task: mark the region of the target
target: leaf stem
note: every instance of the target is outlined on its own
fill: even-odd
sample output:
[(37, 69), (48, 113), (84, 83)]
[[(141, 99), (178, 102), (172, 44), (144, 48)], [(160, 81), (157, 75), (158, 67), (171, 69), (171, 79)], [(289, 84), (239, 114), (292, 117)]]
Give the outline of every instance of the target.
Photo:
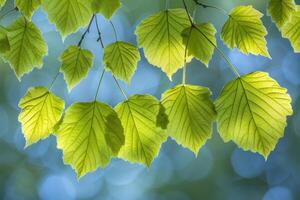
[[(101, 44), (101, 47), (104, 48), (104, 44), (103, 42), (101, 33), (97, 18), (97, 16), (95, 16), (96, 25), (97, 27), (98, 37), (97, 42), (98, 40)], [(118, 88), (126, 100), (128, 100), (128, 98), (126, 94), (120, 85), (118, 81), (114, 75), (112, 75), (115, 82)], [(117, 35), (117, 33), (114, 25), (112, 21), (110, 21), (111, 26), (112, 25), (114, 32), (116, 41), (118, 40)]]
[(222, 12), (226, 15), (228, 15), (227, 11), (225, 9), (221, 8), (215, 6), (202, 3), (197, 0), (193, 0), (195, 4), (204, 8), (212, 8), (218, 10)]
[(99, 82), (97, 88), (96, 93), (94, 99), (94, 101), (96, 101), (98, 96), (101, 84), (105, 73), (105, 69), (103, 69)]
[(109, 21), (112, 27), (114, 32), (115, 40), (118, 41), (118, 38), (116, 29), (112, 21), (111, 20)]
[(50, 90), (53, 88), (54, 84), (56, 81), (60, 73), (60, 71), (58, 71), (57, 74), (56, 74), (48, 88)]
[(128, 98), (124, 91), (121, 87), (118, 81), (114, 75), (113, 74), (113, 78), (115, 82), (118, 87), (118, 88), (126, 100), (128, 100)]
[(95, 14), (93, 14), (93, 15), (86, 30), (85, 31), (82, 35), (80, 41), (78, 43), (78, 47), (80, 47), (82, 43), (86, 36), (86, 34), (90, 32), (90, 29), (93, 21), (95, 17)]
[(221, 49), (217, 47), (217, 45), (206, 36), (193, 22), (188, 10), (185, 0), (183, 0), (184, 7), (186, 11), (189, 18), (189, 20), (191, 24), (192, 28), (194, 28), (204, 37), (205, 37), (210, 44), (215, 47), (218, 52), (221, 56), (226, 62), (227, 64), (233, 72), (237, 77), (240, 77), (240, 75), (237, 70), (234, 66), (230, 61), (228, 57), (223, 53)]

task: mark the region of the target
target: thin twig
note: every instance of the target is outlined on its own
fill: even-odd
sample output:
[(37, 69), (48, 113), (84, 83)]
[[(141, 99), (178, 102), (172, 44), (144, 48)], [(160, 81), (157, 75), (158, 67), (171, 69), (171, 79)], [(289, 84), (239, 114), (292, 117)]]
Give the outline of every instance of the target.
[(222, 8), (217, 7), (212, 5), (208, 5), (200, 2), (197, 0), (193, 0), (195, 4), (204, 8), (211, 8), (216, 9), (226, 14), (227, 15), (228, 14), (226, 10)]
[(95, 17), (95, 15), (93, 15), (86, 30), (85, 31), (82, 35), (80, 41), (78, 43), (78, 47), (80, 47), (82, 43), (85, 38), (86, 34), (90, 32), (91, 25)]
[(95, 102), (98, 96), (100, 87), (105, 73), (105, 69), (103, 69), (103, 71), (101, 75), (101, 77), (98, 84), (95, 96), (94, 100)]

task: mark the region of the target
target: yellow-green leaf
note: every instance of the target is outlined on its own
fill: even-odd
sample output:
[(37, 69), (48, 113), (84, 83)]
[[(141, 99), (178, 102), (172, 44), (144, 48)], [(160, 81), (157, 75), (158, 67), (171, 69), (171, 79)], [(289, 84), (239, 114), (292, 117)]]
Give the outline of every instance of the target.
[(55, 24), (57, 29), (62, 35), (63, 39), (71, 33), (75, 33), (78, 29), (87, 25), (93, 14), (91, 4), (92, 0), (84, 0), (86, 1), (78, 0), (43, 0), (42, 5), (44, 11), (48, 14), (48, 18), (51, 23)]
[(283, 37), (289, 39), (293, 48), (294, 48), (294, 51), (298, 53), (300, 52), (300, 6), (297, 6), (297, 11), (293, 13), (293, 14), (289, 22), (282, 27), (282, 33)]
[(33, 23), (22, 17), (19, 17), (13, 24), (8, 27), (9, 36), (10, 50), (4, 54), (4, 58), (9, 62), (15, 73), (19, 79), (26, 73), (30, 72), (33, 68), (38, 67), (36, 68), (41, 68), (43, 63), (43, 58), (47, 53), (47, 45), (42, 36), (42, 34), (38, 28)]
[[(185, 50), (185, 46), (182, 41), (182, 37), (181, 35), (182, 31), (190, 26), (190, 24), (185, 9), (170, 9), (168, 10), (162, 11), (144, 19), (137, 27), (136, 32), (139, 47), (143, 48), (146, 57), (150, 64), (159, 67), (167, 74), (170, 79), (175, 72), (184, 65)], [(191, 57), (186, 60), (190, 61)]]
[(65, 79), (67, 83), (68, 89), (70, 91), (86, 76), (89, 70), (92, 66), (93, 60), (93, 54), (88, 50), (83, 49), (77, 46), (69, 46), (62, 54), (59, 58), (62, 64), (60, 70), (64, 75)]
[(167, 133), (173, 138), (175, 139), (177, 143), (193, 151), (196, 156), (201, 146), (211, 137), (212, 131), (212, 124), (216, 116), (216, 114), (212, 100), (210, 99), (211, 93), (209, 89), (200, 86), (184, 85), (179, 85), (174, 88), (167, 91), (162, 95), (162, 103), (166, 110), (166, 113), (169, 117), (170, 122), (167, 129)]
[(240, 147), (245, 150), (249, 150), (253, 152), (258, 152), (266, 158), (275, 147), (278, 141), (284, 134), (284, 130), (286, 126), (286, 120), (287, 116), (292, 115), (291, 99), (286, 89), (282, 87), (266, 73), (262, 72), (255, 72), (243, 76), (228, 83), (216, 101), (216, 108), (218, 115), (217, 120), (219, 132), (225, 142), (232, 140)]
[(206, 23), (202, 23), (204, 24), (198, 24), (184, 30), (183, 34), (182, 32), (183, 37), (183, 41), (186, 46), (187, 44), (187, 51), (189, 56), (193, 56), (194, 57), (203, 63), (208, 67), (209, 61), (211, 60), (216, 44), (216, 37), (215, 39), (216, 30), (212, 24)]
[(229, 15), (229, 17), (222, 29), (221, 37), (224, 42), (229, 48), (233, 48), (237, 47), (239, 50), (245, 54), (251, 53), (255, 55), (261, 55), (266, 57), (270, 57), (267, 47), (267, 43), (265, 37), (267, 35), (267, 31), (263, 24), (261, 20), (263, 14), (258, 11), (251, 6), (239, 6), (232, 9)]
[(5, 5), (6, 1), (7, 0), (0, 0), (0, 8), (1, 8)]
[(121, 147), (124, 143), (124, 137), (122, 125), (115, 111), (109, 106), (100, 102), (94, 101), (95, 102), (81, 103), (76, 103), (69, 107), (66, 112), (63, 120), (57, 132), (57, 147), (63, 151), (63, 159), (65, 163), (71, 165), (76, 172), (78, 177), (79, 178), (90, 172), (94, 171), (99, 167), (105, 167), (110, 161), (112, 157), (117, 155)]
[(93, 10), (95, 13), (97, 12), (103, 15), (105, 18), (110, 19), (113, 15), (121, 6), (120, 0), (93, 0), (92, 2), (92, 6)]
[(34, 11), (38, 9), (38, 7), (42, 4), (42, 0), (16, 0), (15, 2), (16, 6), (23, 14), (23, 15), (29, 19), (30, 19)]
[(160, 148), (162, 143), (166, 140), (167, 136), (160, 127), (157, 127), (158, 116), (160, 113), (160, 108), (161, 106), (159, 101), (153, 97), (148, 95), (136, 95), (131, 97), (126, 101), (117, 105), (115, 109), (123, 125), (125, 134), (125, 145), (121, 149), (119, 155), (120, 158), (133, 162), (141, 163), (145, 164), (149, 167), (154, 158), (158, 155)]
[(268, 6), (268, 15), (271, 16), (272, 20), (274, 21), (278, 28), (280, 28), (288, 22), (289, 22), (290, 19), (293, 13), (296, 9), (296, 6), (294, 0), (270, 0)]
[(1, 54), (6, 52), (10, 50), (10, 45), (8, 37), (8, 32), (4, 27), (0, 26), (0, 52)]
[(20, 100), (19, 105), (21, 109), (21, 113), (19, 115), (19, 120), (22, 125), (22, 130), (24, 134), (26, 141), (26, 148), (30, 145), (48, 137), (53, 131), (55, 126), (59, 121), (62, 115), (64, 108), (64, 101), (60, 98), (51, 93), (47, 88), (41, 87), (36, 87), (28, 90), (27, 94)]
[(111, 44), (106, 47), (105, 47), (104, 51), (103, 62), (105, 65), (105, 69), (110, 71), (118, 78), (127, 82), (129, 82), (135, 71), (137, 67), (137, 64), (140, 59), (140, 57), (138, 49), (133, 45), (129, 43), (120, 41)]

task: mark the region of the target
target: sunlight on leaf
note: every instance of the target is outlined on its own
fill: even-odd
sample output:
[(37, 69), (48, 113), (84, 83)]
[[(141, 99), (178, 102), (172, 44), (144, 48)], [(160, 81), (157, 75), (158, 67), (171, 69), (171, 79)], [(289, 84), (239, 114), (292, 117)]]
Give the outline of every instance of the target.
[[(208, 67), (209, 62), (211, 59), (215, 49), (214, 44), (216, 47), (216, 37), (215, 39), (216, 30), (212, 24), (204, 23), (206, 24), (202, 24), (196, 25), (190, 28), (185, 29), (183, 33), (182, 32), (183, 37), (183, 41), (185, 45), (188, 44), (188, 54), (189, 56), (193, 56), (197, 59), (203, 63)], [(211, 44), (212, 41), (214, 45)]]
[(42, 6), (44, 11), (47, 13), (50, 22), (56, 25), (57, 30), (61, 33), (63, 39), (71, 33), (75, 33), (78, 29), (83, 27), (87, 25), (93, 14), (91, 6), (91, 0), (84, 0), (86, 1), (78, 0), (43, 0)]
[(209, 89), (200, 86), (184, 85), (179, 85), (174, 88), (166, 91), (162, 96), (162, 104), (166, 109), (166, 113), (169, 117), (170, 122), (167, 129), (167, 133), (179, 144), (189, 149), (197, 156), (199, 150), (211, 136), (212, 132), (212, 124), (216, 116), (216, 114), (212, 100), (210, 99), (211, 93)]
[(94, 101), (96, 102), (82, 103), (76, 103), (70, 106), (67, 110), (57, 133), (57, 147), (63, 151), (63, 159), (65, 163), (71, 165), (76, 172), (79, 179), (87, 173), (92, 172), (99, 167), (105, 167), (110, 161), (112, 157), (117, 155), (121, 147), (124, 143), (124, 137), (122, 125), (115, 111), (109, 106), (100, 102)]
[[(145, 56), (150, 64), (161, 68), (167, 75), (171, 79), (173, 74), (180, 68), (184, 66), (185, 47), (183, 43), (181, 34), (183, 30), (189, 27), (190, 25), (186, 11), (182, 9), (170, 9), (168, 10), (162, 11), (144, 19), (136, 28), (136, 34), (138, 38), (138, 43), (139, 47), (144, 49)], [(192, 60), (188, 57), (188, 61)]]
[(261, 20), (263, 14), (258, 11), (251, 6), (239, 6), (232, 9), (229, 15), (229, 17), (222, 29), (221, 37), (225, 44), (230, 48), (237, 48), (245, 54), (251, 53), (255, 55), (261, 55), (270, 58), (270, 56), (267, 47), (267, 43), (265, 37), (267, 35), (267, 31), (263, 24)]
[(278, 28), (282, 28), (282, 26), (286, 24), (290, 19), (296, 9), (296, 6), (294, 0), (271, 0), (269, 1), (268, 10), (268, 15), (270, 15), (273, 21), (274, 21)]
[(118, 42), (113, 43), (104, 48), (103, 62), (105, 66), (105, 69), (110, 71), (118, 78), (125, 81), (125, 82), (129, 83), (137, 67), (137, 64), (140, 59), (139, 51), (138, 51), (137, 47), (136, 47), (129, 43), (120, 41), (116, 41)]
[(166, 140), (167, 136), (161, 128), (157, 127), (158, 114), (162, 114), (160, 112), (160, 108), (161, 106), (159, 101), (153, 97), (148, 95), (136, 95), (131, 97), (126, 101), (117, 105), (115, 109), (119, 116), (123, 125), (125, 133), (125, 145), (121, 149), (119, 155), (120, 158), (127, 160), (133, 163), (135, 162), (144, 164), (149, 167), (154, 158), (158, 155), (161, 145)]
[(93, 0), (92, 3), (93, 12), (97, 12), (101, 14), (107, 19), (111, 19), (111, 18), (113, 15), (121, 6), (120, 0)]
[(25, 73), (30, 72), (34, 67), (41, 68), (43, 63), (43, 58), (47, 53), (47, 45), (42, 36), (42, 34), (38, 28), (31, 22), (27, 20), (20, 16), (13, 24), (8, 27), (9, 35), (10, 51), (6, 52), (3, 57), (9, 62), (11, 66), (14, 70), (19, 80)]
[(39, 141), (48, 137), (53, 131), (55, 126), (59, 121), (61, 117), (64, 110), (64, 101), (60, 98), (51, 93), (47, 88), (41, 87), (36, 87), (34, 88), (30, 88), (25, 96), (20, 100), (19, 105), (21, 109), (21, 113), (19, 115), (19, 120), (22, 125), (22, 130), (24, 134), (26, 141), (26, 147), (27, 147)]
[(286, 117), (292, 115), (291, 99), (286, 89), (282, 87), (266, 73), (262, 72), (254, 72), (241, 77), (228, 83), (216, 101), (216, 109), (218, 113), (217, 123), (219, 132), (225, 142), (232, 140), (240, 147), (245, 150), (249, 150), (253, 152), (257, 152), (267, 158), (271, 151), (273, 151), (278, 141), (284, 134), (284, 130), (286, 126)]
[(67, 83), (68, 89), (70, 91), (85, 77), (92, 66), (93, 62), (93, 55), (89, 50), (81, 49), (80, 47), (76, 46), (69, 46), (62, 54), (59, 58), (62, 64), (60, 70), (64, 75), (65, 79)]
[(15, 2), (16, 6), (23, 14), (23, 15), (29, 19), (30, 19), (34, 11), (38, 9), (38, 7), (42, 4), (42, 0), (16, 0)]
[(283, 27), (282, 28), (282, 33), (283, 37), (289, 39), (293, 48), (294, 48), (294, 51), (298, 53), (300, 52), (300, 6), (297, 6), (297, 11), (293, 13), (293, 14), (289, 22)]

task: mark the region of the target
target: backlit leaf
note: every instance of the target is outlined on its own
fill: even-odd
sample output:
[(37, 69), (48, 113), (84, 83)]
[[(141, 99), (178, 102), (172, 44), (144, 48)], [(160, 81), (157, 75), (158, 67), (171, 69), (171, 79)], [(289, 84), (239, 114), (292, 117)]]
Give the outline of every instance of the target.
[(298, 53), (300, 52), (300, 6), (297, 6), (297, 11), (293, 13), (293, 14), (290, 20), (286, 25), (282, 27), (282, 33), (283, 37), (289, 39), (293, 48), (294, 48), (294, 51)]
[(4, 58), (8, 61), (13, 69), (14, 69), (15, 73), (19, 79), (26, 73), (30, 72), (34, 67), (41, 68), (43, 63), (43, 58), (47, 53), (47, 45), (42, 36), (42, 34), (38, 28), (31, 22), (20, 16), (13, 24), (8, 27), (9, 36), (10, 50), (4, 54)]
[(177, 143), (193, 151), (196, 156), (201, 146), (211, 137), (212, 131), (212, 124), (216, 116), (216, 114), (212, 100), (210, 99), (211, 93), (208, 88), (200, 87), (202, 86), (183, 85), (179, 85), (174, 88), (167, 91), (162, 95), (162, 104), (166, 109), (166, 113), (169, 117), (170, 122), (167, 129), (167, 133), (173, 138), (175, 139)]
[(100, 102), (94, 101), (96, 102), (82, 103), (76, 103), (69, 107), (66, 112), (63, 120), (57, 132), (57, 147), (63, 151), (63, 159), (65, 163), (71, 165), (76, 172), (78, 177), (79, 178), (90, 172), (94, 171), (99, 167), (105, 167), (110, 161), (112, 157), (117, 155), (121, 146), (124, 144), (124, 137), (122, 125), (115, 111), (109, 106)]
[(48, 18), (51, 23), (55, 24), (57, 29), (61, 34), (63, 38), (64, 38), (70, 34), (76, 32), (80, 28), (86, 26), (91, 18), (93, 13), (92, 11), (91, 4), (92, 0), (84, 0), (86, 1), (78, 0), (43, 0), (42, 5), (44, 11), (48, 14)]
[(0, 0), (0, 8), (1, 8), (5, 5), (6, 1), (7, 0)]
[(158, 115), (162, 113), (160, 113), (160, 108), (161, 106), (159, 101), (153, 97), (148, 95), (136, 95), (131, 97), (126, 101), (117, 105), (115, 109), (123, 125), (125, 133), (125, 145), (120, 149), (119, 157), (132, 162), (143, 163), (149, 167), (154, 158), (158, 155), (160, 148), (162, 143), (166, 140), (167, 136), (160, 127), (157, 127)]
[(0, 52), (1, 54), (6, 52), (10, 50), (10, 45), (8, 37), (8, 32), (4, 27), (0, 26)]
[(118, 78), (127, 82), (129, 82), (137, 67), (137, 64), (140, 59), (139, 51), (138, 51), (137, 47), (136, 47), (129, 43), (125, 42), (118, 41), (116, 42), (111, 44), (106, 47), (105, 47), (104, 51), (103, 62), (105, 64), (105, 68), (110, 71)]
[(92, 66), (93, 60), (93, 54), (88, 50), (83, 49), (77, 46), (69, 46), (62, 54), (59, 58), (62, 64), (60, 70), (63, 73), (68, 86), (69, 91), (71, 91), (87, 74), (89, 70)]
[[(150, 64), (159, 67), (167, 74), (170, 79), (175, 72), (184, 65), (185, 47), (183, 43), (181, 34), (183, 30), (189, 27), (190, 23), (187, 15), (184, 9), (171, 9), (162, 11), (144, 19), (137, 27), (136, 32), (138, 39), (138, 43), (139, 47), (143, 48), (146, 57)], [(187, 59), (190, 61), (191, 57)]]
[(22, 130), (24, 134), (26, 141), (26, 147), (43, 139), (47, 138), (53, 131), (55, 126), (59, 121), (62, 115), (64, 108), (64, 101), (60, 98), (51, 93), (47, 88), (41, 87), (36, 87), (28, 90), (27, 94), (20, 100), (19, 105), (21, 109), (21, 113), (19, 115), (19, 120), (22, 125)]
[(275, 80), (271, 79), (267, 73), (261, 72), (254, 72), (241, 77), (228, 83), (216, 101), (216, 109), (218, 113), (217, 121), (218, 123), (218, 130), (225, 142), (232, 140), (240, 147), (245, 150), (249, 150), (253, 152), (258, 152), (266, 158), (275, 147), (278, 141), (284, 134), (284, 130), (286, 126), (286, 120), (287, 116), (292, 115), (291, 99), (286, 89), (281, 87)]
[(34, 11), (38, 9), (38, 7), (42, 4), (42, 0), (15, 0), (16, 7), (22, 12), (24, 16), (25, 16), (29, 19), (30, 19)]
[(98, 12), (102, 14), (105, 18), (110, 19), (113, 15), (120, 7), (121, 5), (120, 0), (93, 0), (92, 3), (92, 7), (94, 12)]
[(271, 0), (269, 1), (268, 10), (268, 16), (269, 14), (272, 18), (272, 19), (276, 24), (278, 28), (280, 28), (288, 22), (289, 22), (290, 19), (293, 13), (296, 9), (296, 6), (294, 0)]
[(262, 22), (260, 18), (264, 15), (258, 11), (251, 6), (239, 6), (232, 9), (229, 15), (229, 17), (222, 29), (221, 37), (224, 42), (229, 48), (233, 48), (237, 47), (239, 50), (245, 54), (251, 53), (255, 55), (261, 55), (266, 57), (270, 57), (267, 47), (267, 43), (265, 37), (267, 35), (267, 31)]
[[(183, 40), (184, 44), (188, 46), (188, 54), (189, 56), (193, 56), (197, 59), (203, 63), (208, 67), (209, 62), (211, 59), (215, 49), (214, 44), (216, 47), (216, 37), (215, 39), (216, 30), (212, 24), (204, 23), (206, 24), (203, 24), (195, 25), (189, 28), (185, 29), (182, 35), (183, 35)], [(213, 43), (214, 45), (211, 44)]]

